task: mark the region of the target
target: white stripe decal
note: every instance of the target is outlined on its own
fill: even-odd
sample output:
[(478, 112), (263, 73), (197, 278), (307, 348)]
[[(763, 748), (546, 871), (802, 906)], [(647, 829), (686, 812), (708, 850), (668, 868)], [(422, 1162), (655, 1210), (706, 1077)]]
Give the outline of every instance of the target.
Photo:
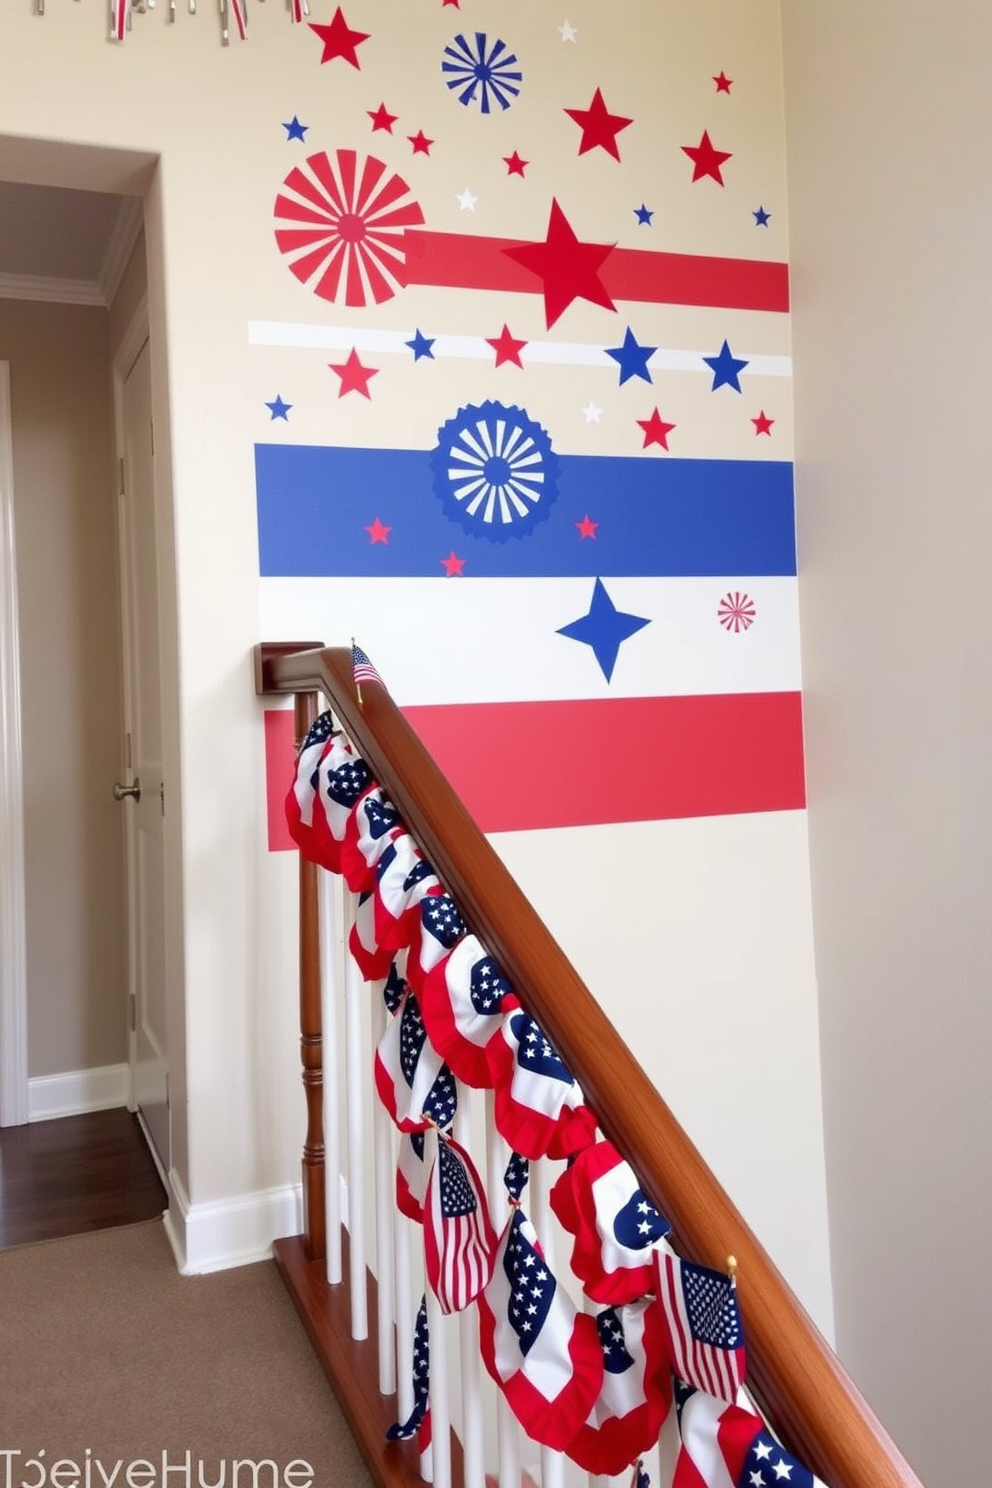
[[(575, 577), (539, 579), (263, 577), (260, 582), (261, 633), (271, 640), (308, 638), (329, 645), (345, 645), (352, 634), (360, 635), (397, 704), (404, 705), (799, 691), (801, 677), (796, 579), (790, 577), (604, 578), (603, 582), (616, 608), (651, 621), (620, 645), (611, 681), (607, 682), (590, 646), (557, 634), (558, 630), (588, 613), (595, 580)], [(730, 592), (746, 593), (755, 605), (754, 623), (737, 633), (723, 629), (717, 614), (721, 598)]]
[[(362, 327), (252, 320), (248, 321), (248, 340), (251, 345), (344, 351), (355, 349), (360, 353), (413, 355), (407, 343), (414, 338), (414, 330), (400, 331)], [(527, 342), (520, 354), (522, 363), (597, 367), (617, 373), (617, 362), (608, 356), (602, 346), (596, 344), (536, 340)], [(432, 353), (435, 360), (448, 359), (495, 361), (494, 347), (483, 337), (440, 333), (432, 338)], [(717, 353), (717, 346), (704, 351), (658, 347), (646, 364), (654, 371), (696, 372), (714, 375), (702, 358)], [(747, 361), (746, 376), (790, 377), (793, 373), (791, 356), (752, 354), (734, 348), (735, 354)]]

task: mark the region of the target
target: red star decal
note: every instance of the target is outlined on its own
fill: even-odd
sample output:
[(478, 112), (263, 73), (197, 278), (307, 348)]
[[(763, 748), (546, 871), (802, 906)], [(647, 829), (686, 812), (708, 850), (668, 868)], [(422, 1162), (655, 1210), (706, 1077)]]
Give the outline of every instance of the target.
[(549, 330), (575, 299), (582, 298), (613, 311), (615, 306), (599, 277), (599, 270), (615, 245), (583, 243), (578, 240), (557, 201), (553, 198), (546, 239), (543, 243), (525, 244), (502, 251), (543, 280), (546, 320)]
[(446, 577), (459, 576), (463, 576), (463, 570), (466, 559), (456, 556), (452, 549), (447, 557), (439, 560), (441, 564), (445, 569)]
[(370, 110), (366, 111), (371, 119), (373, 132), (381, 130), (392, 134), (392, 126), (399, 117), (388, 112), (383, 102), (375, 111)]
[(372, 398), (368, 389), (368, 381), (378, 373), (378, 369), (366, 367), (362, 364), (356, 349), (352, 348), (345, 364), (327, 364), (340, 377), (338, 396), (340, 398), (353, 391), (357, 391), (367, 398)]
[(380, 543), (388, 546), (388, 535), (392, 530), (391, 526), (383, 524), (377, 516), (372, 525), (366, 525), (364, 529), (370, 534), (370, 538), (371, 546)]
[(620, 158), (616, 135), (634, 121), (630, 117), (609, 114), (601, 90), (597, 87), (589, 108), (584, 110), (570, 109), (563, 110), (582, 128), (582, 136), (579, 147), (579, 156), (599, 145), (619, 162)]
[(755, 425), (756, 435), (760, 435), (764, 434), (770, 437), (772, 426), (776, 420), (768, 417), (762, 409), (758, 416), (750, 420)]
[(587, 513), (580, 522), (574, 524), (579, 532), (581, 540), (596, 538), (596, 533), (599, 523), (591, 520)]
[(340, 56), (356, 69), (360, 69), (356, 47), (369, 38), (370, 33), (362, 33), (349, 29), (340, 6), (336, 10), (330, 24), (309, 23), (311, 29), (316, 33), (323, 43), (322, 64)]
[(527, 340), (520, 340), (513, 337), (505, 322), (498, 338), (486, 338), (487, 342), (494, 348), (496, 355), (494, 367), (498, 367), (504, 363), (509, 362), (519, 367), (523, 366), (520, 356), (520, 352), (527, 344)]
[(693, 162), (693, 170), (692, 181), (695, 182), (706, 176), (712, 177), (719, 185), (724, 186), (720, 166), (731, 157), (731, 152), (717, 151), (713, 146), (708, 135), (708, 131), (704, 131), (699, 145), (694, 147), (685, 146), (681, 147)]
[(669, 447), (667, 441), (667, 436), (677, 425), (662, 421), (657, 405), (649, 419), (636, 421), (644, 432), (644, 439), (642, 448), (646, 448), (653, 444), (658, 444), (667, 451)]
[(413, 154), (422, 153), (426, 155), (430, 155), (430, 148), (435, 141), (426, 137), (422, 130), (418, 130), (417, 134), (408, 138), (413, 148)]
[(717, 93), (725, 93), (729, 95), (731, 90), (733, 80), (726, 77), (725, 73), (721, 70), (720, 74), (712, 76), (716, 86)]
[(525, 168), (530, 162), (521, 158), (516, 150), (508, 157), (502, 157), (507, 167), (507, 171), (508, 175), (518, 175), (523, 178), (525, 173)]

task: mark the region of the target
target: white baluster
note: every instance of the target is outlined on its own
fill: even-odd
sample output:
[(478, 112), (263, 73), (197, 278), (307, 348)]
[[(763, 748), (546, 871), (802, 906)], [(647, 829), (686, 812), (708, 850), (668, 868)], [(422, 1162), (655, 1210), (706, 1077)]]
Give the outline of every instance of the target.
[[(509, 1155), (507, 1145), (496, 1129), (494, 1115), (494, 1099), (492, 1091), (487, 1091), (485, 1096), (487, 1155), (487, 1190), (494, 1227), (499, 1235), (505, 1226), (508, 1211), (506, 1192), (503, 1179)], [(518, 1424), (501, 1392), (497, 1399), (498, 1488), (520, 1488), (520, 1444)]]
[[(352, 1338), (358, 1342), (368, 1337), (365, 1229), (365, 1092), (367, 1080), (366, 1059), (362, 1041), (363, 1007), (367, 994), (367, 988), (354, 957), (348, 954), (346, 958), (345, 990), (348, 1177), (349, 1263)], [(348, 892), (347, 927), (354, 923), (357, 896)]]
[(339, 1284), (342, 1278), (341, 1206), (341, 1142), (339, 1096), (339, 994), (341, 982), (343, 910), (340, 879), (322, 869), (318, 874), (321, 969), (323, 1058), (323, 1123), (325, 1156), (326, 1280), (331, 1285)]
[[(389, 1114), (378, 1099), (373, 1098), (374, 1114), (373, 1118), (374, 1134), (377, 1307), (379, 1388), (383, 1395), (392, 1394), (396, 1388), (396, 1364), (393, 1332), (394, 1322), (394, 1234), (397, 1216), (395, 1201), (395, 1177), (396, 1163), (393, 1147), (393, 1125)], [(372, 1038), (377, 1044), (385, 1030), (389, 1015), (383, 1000), (384, 981), (376, 981), (369, 990), (373, 999)]]
[[(530, 1189), (531, 1193), (531, 1215), (534, 1226), (550, 1270), (555, 1274), (555, 1242), (552, 1213), (549, 1200), (550, 1184), (548, 1163), (544, 1160), (531, 1163)], [(565, 1474), (565, 1459), (563, 1453), (541, 1446), (541, 1478), (542, 1488), (564, 1488)]]
[[(477, 1309), (471, 1306), (459, 1315), (459, 1325), (462, 1402), (462, 1431), (465, 1488), (485, 1488), (485, 1450), (482, 1370)], [(471, 1147), (471, 1119), (469, 1105), (469, 1090), (458, 1081), (458, 1103), (454, 1129), (455, 1138), (467, 1152)]]

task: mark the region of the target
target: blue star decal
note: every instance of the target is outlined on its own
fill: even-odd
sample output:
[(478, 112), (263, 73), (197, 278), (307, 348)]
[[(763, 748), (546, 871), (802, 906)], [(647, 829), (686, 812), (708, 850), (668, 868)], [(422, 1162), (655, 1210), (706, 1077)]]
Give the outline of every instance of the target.
[(309, 127), (301, 123), (295, 114), (290, 122), (285, 122), (281, 125), (287, 132), (287, 142), (294, 140), (304, 141), (306, 133)]
[(649, 619), (617, 610), (601, 580), (597, 577), (589, 611), (585, 616), (559, 629), (557, 633), (590, 646), (607, 681), (610, 681), (621, 644), (639, 630), (650, 623)]
[(650, 225), (654, 214), (653, 210), (649, 209), (642, 203), (641, 207), (633, 209), (634, 213), (638, 220), (639, 225)]
[(423, 357), (434, 360), (434, 355), (432, 349), (435, 338), (428, 338), (422, 334), (418, 327), (413, 339), (404, 344), (413, 351), (415, 361), (419, 361)]
[(712, 369), (714, 375), (711, 391), (715, 391), (725, 384), (741, 394), (739, 374), (748, 365), (748, 361), (733, 356), (726, 338), (717, 356), (703, 358), (704, 362)]
[(286, 402), (277, 394), (276, 399), (271, 402), (267, 402), (265, 406), (270, 409), (270, 416), (271, 420), (281, 419), (288, 422), (288, 411), (294, 406)]
[(643, 346), (638, 344), (628, 325), (622, 346), (606, 349), (606, 354), (617, 362), (620, 368), (619, 385), (623, 385), (626, 381), (636, 376), (650, 383), (654, 382), (647, 368), (647, 362), (657, 348), (653, 346)]
[(753, 211), (752, 214), (755, 217), (755, 226), (767, 226), (770, 219), (771, 213), (767, 212), (761, 205), (758, 209)]

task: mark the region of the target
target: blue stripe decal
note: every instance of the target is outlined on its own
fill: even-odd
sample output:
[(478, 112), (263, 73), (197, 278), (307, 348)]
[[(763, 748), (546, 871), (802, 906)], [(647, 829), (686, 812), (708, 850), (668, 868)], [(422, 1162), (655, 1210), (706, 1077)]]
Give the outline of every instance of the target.
[[(452, 552), (464, 561), (464, 577), (796, 575), (792, 464), (788, 462), (557, 455), (557, 492), (546, 518), (501, 542), (475, 535), (450, 515), (437, 494), (431, 452), (322, 446), (259, 444), (255, 447), (260, 566), (262, 576), (445, 576), (442, 561)], [(377, 521), (389, 530), (387, 540), (374, 542), (367, 529)], [(588, 517), (596, 525), (594, 537), (582, 538), (577, 526)]]

